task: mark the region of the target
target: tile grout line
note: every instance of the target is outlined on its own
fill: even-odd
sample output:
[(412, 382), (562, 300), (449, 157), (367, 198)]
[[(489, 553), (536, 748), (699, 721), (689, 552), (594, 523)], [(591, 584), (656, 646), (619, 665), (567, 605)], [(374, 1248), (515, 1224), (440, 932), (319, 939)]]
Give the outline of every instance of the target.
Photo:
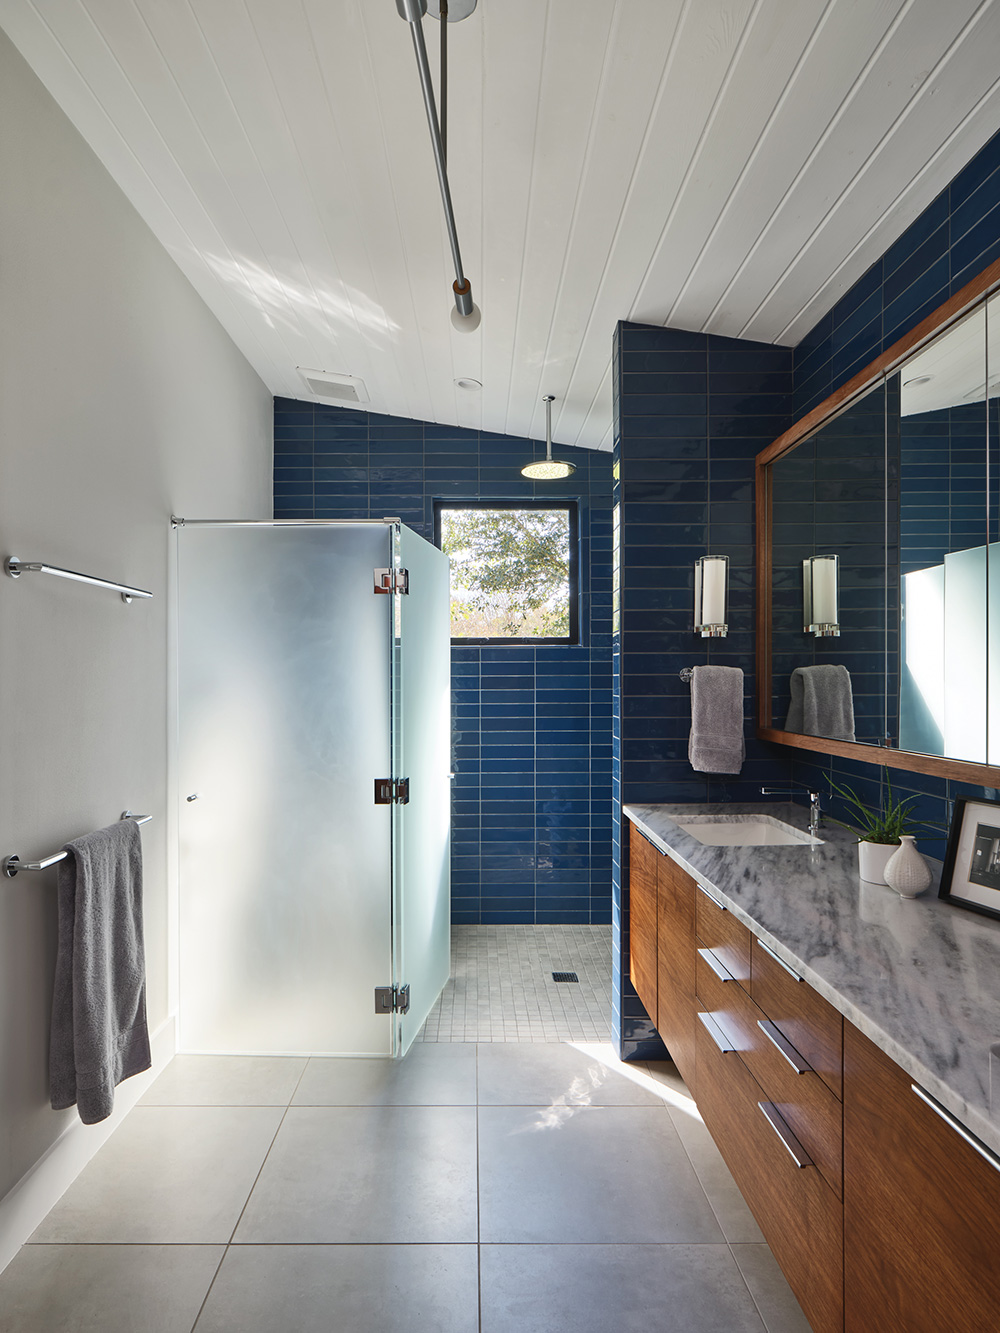
[(223, 1253), (218, 1266), (199, 1309), (191, 1330), (194, 1333), (201, 1318), (224, 1262), (232, 1246), (234, 1237), (265, 1166), (291, 1106), (292, 1100), (300, 1085), (309, 1061), (308, 1056), (290, 1094), (274, 1134), (258, 1170), (232, 1230), (229, 1240), (225, 1243)]

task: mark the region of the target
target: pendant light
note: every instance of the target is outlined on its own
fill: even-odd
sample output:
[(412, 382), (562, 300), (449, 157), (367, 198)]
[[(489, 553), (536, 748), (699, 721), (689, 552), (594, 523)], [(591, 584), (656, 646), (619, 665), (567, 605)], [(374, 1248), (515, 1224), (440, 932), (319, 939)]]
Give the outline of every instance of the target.
[(554, 480), (569, 477), (576, 469), (575, 464), (551, 458), (551, 405), (555, 397), (547, 394), (543, 399), (546, 405), (546, 459), (526, 464), (521, 470), (522, 475), (533, 480)]

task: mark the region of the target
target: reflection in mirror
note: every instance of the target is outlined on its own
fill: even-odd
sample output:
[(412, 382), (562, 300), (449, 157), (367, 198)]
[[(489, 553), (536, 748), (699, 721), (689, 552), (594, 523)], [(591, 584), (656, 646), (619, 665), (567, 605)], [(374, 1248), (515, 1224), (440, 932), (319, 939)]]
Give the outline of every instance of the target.
[[(992, 604), (1000, 591), (1000, 548), (997, 544), (996, 457), (996, 392), (986, 365), (987, 307), (982, 304), (902, 366), (900, 411), (901, 529), (900, 567), (902, 634), (899, 706), (899, 747), (904, 750), (988, 763), (1000, 762), (1000, 728), (989, 727), (987, 715), (990, 628), (1000, 616)], [(1000, 335), (995, 299), (990, 312), (991, 334)], [(988, 409), (995, 428), (988, 433)]]
[[(874, 388), (792, 451), (771, 464), (772, 597), (771, 602), (771, 717), (776, 728), (824, 738), (882, 744), (896, 733), (896, 666), (898, 647), (898, 464), (899, 378), (893, 377)], [(816, 619), (805, 603), (805, 562), (824, 556), (838, 557), (838, 630), (816, 634)], [(822, 561), (821, 570), (828, 578), (832, 562)]]

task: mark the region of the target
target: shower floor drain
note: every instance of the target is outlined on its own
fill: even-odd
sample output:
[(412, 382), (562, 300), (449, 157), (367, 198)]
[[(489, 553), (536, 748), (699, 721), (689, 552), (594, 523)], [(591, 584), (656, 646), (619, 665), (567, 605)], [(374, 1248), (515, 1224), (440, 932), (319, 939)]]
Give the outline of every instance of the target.
[(552, 977), (555, 982), (560, 982), (579, 983), (579, 978), (577, 972), (564, 971), (552, 973)]

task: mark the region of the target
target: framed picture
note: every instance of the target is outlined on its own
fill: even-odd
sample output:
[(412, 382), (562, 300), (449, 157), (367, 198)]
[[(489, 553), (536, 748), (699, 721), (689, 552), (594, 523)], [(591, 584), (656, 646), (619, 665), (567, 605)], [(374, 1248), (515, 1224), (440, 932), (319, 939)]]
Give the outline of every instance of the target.
[(1000, 802), (956, 797), (940, 886), (940, 897), (957, 906), (1000, 919)]

